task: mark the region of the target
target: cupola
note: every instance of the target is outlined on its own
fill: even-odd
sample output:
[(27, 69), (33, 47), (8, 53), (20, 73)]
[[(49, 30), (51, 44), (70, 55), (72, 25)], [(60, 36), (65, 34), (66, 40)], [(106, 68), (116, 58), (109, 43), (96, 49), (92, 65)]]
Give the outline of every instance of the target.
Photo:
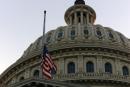
[(96, 13), (95, 12), (90, 6), (86, 5), (84, 0), (76, 0), (74, 3), (74, 5), (67, 9), (66, 13), (65, 11), (65, 16), (64, 17), (67, 24), (70, 25), (85, 24), (85, 25), (90, 24), (94, 24), (96, 17)]

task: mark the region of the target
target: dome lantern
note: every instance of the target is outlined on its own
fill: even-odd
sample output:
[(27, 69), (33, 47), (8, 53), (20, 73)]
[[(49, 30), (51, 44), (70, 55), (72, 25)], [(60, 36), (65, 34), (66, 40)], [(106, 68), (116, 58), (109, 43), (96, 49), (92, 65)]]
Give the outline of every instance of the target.
[(84, 4), (85, 6), (85, 1), (83, 0), (76, 0), (75, 3), (75, 5), (80, 4)]
[(65, 11), (65, 17), (64, 15), (65, 20), (68, 25), (73, 25), (82, 24), (80, 25), (84, 24), (82, 25), (94, 24), (96, 17), (96, 13), (95, 12), (90, 6), (86, 5), (85, 6), (85, 1), (83, 0), (76, 0), (74, 3), (74, 5), (67, 9), (66, 13)]

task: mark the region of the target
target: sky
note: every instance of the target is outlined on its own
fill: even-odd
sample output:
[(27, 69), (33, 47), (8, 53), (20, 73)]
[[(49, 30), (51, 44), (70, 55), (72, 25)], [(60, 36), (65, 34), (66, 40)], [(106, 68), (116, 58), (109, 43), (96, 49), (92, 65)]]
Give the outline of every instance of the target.
[[(33, 43), (36, 39), (42, 35), (43, 23), (43, 18), (44, 10), (47, 10), (46, 31), (47, 33), (47, 31), (55, 29), (60, 26), (65, 26), (66, 24), (64, 20), (64, 14), (67, 9), (71, 6), (73, 5), (75, 0), (0, 0), (0, 74), (8, 67), (11, 65), (23, 55), (23, 53), (31, 43)], [(97, 17), (96, 20), (95, 24), (100, 24), (104, 26), (105, 27), (110, 27), (115, 30), (120, 32), (126, 36), (128, 38), (130, 38), (130, 9), (129, 11), (130, 5), (129, 6), (130, 0), (86, 0), (86, 4), (92, 7), (96, 12)]]

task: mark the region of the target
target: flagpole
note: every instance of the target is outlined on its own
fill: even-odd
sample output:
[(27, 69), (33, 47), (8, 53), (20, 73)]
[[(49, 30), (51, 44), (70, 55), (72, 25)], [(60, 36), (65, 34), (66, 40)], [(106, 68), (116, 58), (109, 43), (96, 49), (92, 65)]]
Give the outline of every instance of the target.
[[(45, 34), (45, 30), (46, 18), (46, 9), (44, 12), (44, 17), (43, 26), (43, 30), (42, 43), (43, 47), (42, 45), (42, 55), (41, 53), (42, 59), (41, 64), (42, 68), (41, 66), (42, 70), (42, 76), (43, 74), (42, 78), (44, 79), (48, 79), (48, 80), (52, 79), (52, 74), (51, 74), (53, 69), (54, 71), (55, 69), (55, 73), (57, 69), (56, 66), (52, 60), (51, 56), (48, 54), (48, 50), (46, 46)], [(46, 63), (46, 64), (45, 65), (45, 63)], [(49, 68), (48, 69), (48, 67), (49, 67)]]
[[(44, 10), (44, 18), (43, 25), (43, 29), (42, 42), (42, 47), (41, 58), (44, 58), (43, 57), (44, 53), (43, 49), (44, 51), (44, 46), (46, 45), (45, 36), (45, 29), (46, 25), (45, 27), (46, 23), (46, 10)], [(42, 71), (42, 78), (45, 79), (43, 75), (43, 68)], [(43, 61), (40, 62), (42, 63)], [(42, 60), (44, 59), (42, 59), (40, 59)]]
[(45, 43), (46, 45), (45, 37), (45, 33), (46, 21), (46, 10), (44, 10), (44, 19), (43, 26), (43, 30), (42, 43), (43, 47), (42, 48), (43, 50)]

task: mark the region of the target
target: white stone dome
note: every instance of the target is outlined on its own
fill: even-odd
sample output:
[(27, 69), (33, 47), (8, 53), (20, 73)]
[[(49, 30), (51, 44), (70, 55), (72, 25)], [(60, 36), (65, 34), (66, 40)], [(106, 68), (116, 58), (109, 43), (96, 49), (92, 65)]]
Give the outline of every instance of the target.
[[(50, 51), (62, 49), (68, 48), (79, 47), (97, 47), (111, 49), (127, 52), (130, 52), (130, 48), (129, 39), (127, 38), (122, 34), (108, 27), (104, 27), (100, 25), (82, 25), (78, 24), (78, 25), (69, 26), (65, 26), (59, 27), (55, 30), (50, 30), (52, 31), (47, 32), (46, 37), (46, 41), (49, 47), (49, 49)], [(23, 56), (23, 57), (27, 57), (29, 53), (30, 54), (34, 53), (37, 53), (38, 49), (40, 50), (42, 46), (42, 38), (40, 37), (33, 43), (30, 46), (25, 52)]]
[[(37, 87), (43, 87), (45, 83), (49, 85), (47, 87), (52, 87), (50, 84), (53, 85), (57, 85), (53, 87), (57, 87), (85, 87), (90, 85), (90, 87), (130, 87), (130, 39), (129, 39), (119, 32), (115, 31), (114, 29), (97, 24), (93, 24), (96, 18), (96, 14), (94, 10), (89, 6), (85, 4), (84, 0), (76, 0), (74, 5), (69, 8), (65, 13), (64, 19), (67, 24), (67, 26), (62, 26), (50, 31), (45, 34), (45, 40), (48, 47), (50, 53), (57, 67), (57, 72), (54, 76), (54, 79), (56, 82), (43, 80), (42, 76), (42, 72), (40, 64), (41, 64), (41, 55), (43, 48), (42, 40), (42, 36), (40, 37), (26, 49), (20, 59), (18, 60), (2, 73), (0, 76), (0, 87), (31, 87), (34, 85), (40, 85)], [(70, 85), (71, 82), (71, 86), (65, 86), (66, 85)], [(39, 75), (36, 78), (35, 75)], [(62, 82), (68, 82), (63, 84)], [(72, 86), (73, 84), (74, 82), (75, 86)], [(22, 84), (24, 86), (19, 86)], [(30, 82), (28, 83), (25, 82)], [(12, 86), (9, 85), (11, 84)]]
[[(117, 50), (125, 52), (130, 52), (130, 41), (122, 34), (116, 31), (115, 30), (108, 27), (104, 27), (104, 26), (98, 24), (94, 24), (94, 23), (96, 19), (96, 14), (94, 10), (90, 6), (86, 5), (85, 4), (84, 0), (76, 0), (74, 5), (67, 9), (64, 16), (65, 21), (67, 24), (67, 26), (62, 26), (57, 28), (57, 29), (47, 32), (45, 36), (46, 42), (47, 43), (49, 47), (49, 51), (57, 50), (61, 49), (77, 47), (99, 47), (104, 48)], [(40, 37), (33, 43), (30, 46), (25, 52), (23, 56), (23, 57), (33, 53), (38, 53), (33, 51), (36, 51), (41, 50), (42, 46), (42, 37)]]

